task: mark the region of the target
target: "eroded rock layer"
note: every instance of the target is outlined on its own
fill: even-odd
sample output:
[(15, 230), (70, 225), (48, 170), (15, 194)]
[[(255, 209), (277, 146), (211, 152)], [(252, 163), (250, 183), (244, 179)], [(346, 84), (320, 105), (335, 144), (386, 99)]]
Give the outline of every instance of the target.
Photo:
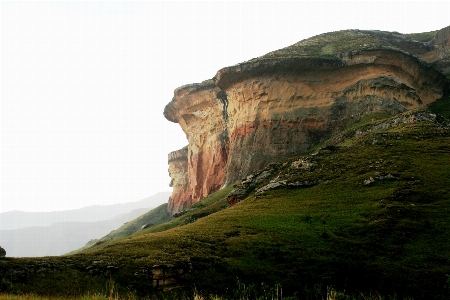
[[(177, 88), (173, 99), (166, 107), (164, 113), (168, 120), (179, 123), (186, 135), (189, 143), (187, 153), (187, 169), (185, 173), (176, 171), (176, 165), (172, 161), (171, 174), (173, 181), (181, 182), (178, 174), (185, 174), (183, 189), (175, 188), (169, 207), (170, 213), (176, 213), (222, 187), (228, 185), (277, 160), (306, 152), (311, 146), (329, 138), (332, 133), (340, 130), (367, 114), (379, 113), (392, 114), (423, 107), (446, 94), (447, 84), (446, 77), (416, 57), (393, 47), (381, 47), (341, 52), (333, 56), (315, 57), (307, 55), (303, 57), (280, 57), (279, 53), (273, 57), (266, 57), (219, 70), (213, 80)], [(361, 35), (357, 32), (346, 32), (347, 36)]]
[[(176, 171), (178, 163), (169, 161), (170, 169), (170, 175), (173, 181), (183, 182), (183, 188), (174, 188), (174, 193), (170, 199), (168, 209), (173, 215), (210, 194), (216, 191), (222, 186), (225, 169), (228, 158), (228, 146), (229, 146), (225, 112), (226, 96), (211, 80), (203, 83), (184, 86), (175, 90), (174, 100), (165, 107), (164, 115), (169, 120), (179, 123), (185, 133), (189, 143), (185, 160), (182, 168), (186, 167), (185, 171)], [(182, 180), (180, 174), (185, 175)]]
[(188, 172), (188, 148), (187, 146), (179, 150), (171, 152), (168, 156), (169, 170), (169, 175), (171, 178), (170, 187), (173, 187), (173, 191), (171, 197), (169, 198), (168, 209), (170, 211), (176, 211), (181, 210), (188, 206), (192, 204), (192, 197), (189, 191), (189, 184), (187, 172)]
[(449, 26), (438, 31), (436, 35), (428, 44), (430, 45), (431, 51), (429, 51), (420, 55), (420, 58), (429, 63), (430, 63), (443, 73), (448, 76), (450, 75), (450, 26)]

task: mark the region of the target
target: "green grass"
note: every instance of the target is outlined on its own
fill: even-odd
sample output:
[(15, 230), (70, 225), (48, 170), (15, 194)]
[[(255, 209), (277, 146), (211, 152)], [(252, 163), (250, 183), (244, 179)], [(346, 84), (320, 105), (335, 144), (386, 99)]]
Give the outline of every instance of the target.
[(115, 238), (126, 236), (136, 232), (140, 231), (145, 224), (153, 229), (162, 227), (158, 227), (159, 224), (167, 223), (172, 218), (167, 209), (167, 203), (159, 206), (146, 213), (135, 219), (126, 223), (118, 229), (114, 230), (105, 236), (100, 239), (92, 241), (83, 247), (68, 254), (74, 254), (97, 246)]
[(450, 119), (450, 96), (446, 96), (434, 102), (428, 107), (431, 111), (444, 117), (448, 119)]
[(426, 42), (430, 41), (436, 36), (437, 32), (438, 31), (433, 31), (429, 32), (419, 33), (406, 34), (404, 35), (413, 40), (415, 40), (421, 42)]
[[(297, 295), (291, 296), (283, 296), (283, 287), (278, 284), (271, 286), (262, 283), (258, 285), (248, 285), (238, 282), (232, 297), (225, 297), (209, 294), (202, 294), (195, 290), (189, 294), (179, 295), (167, 293), (156, 296), (144, 297), (139, 297), (132, 293), (125, 296), (113, 295), (104, 295), (100, 294), (92, 295), (88, 294), (83, 296), (77, 297), (39, 296), (32, 294), (24, 294), (20, 295), (8, 294), (4, 294), (0, 293), (0, 300), (61, 300), (65, 299), (70, 300), (135, 300), (139, 299), (146, 300), (156, 300), (160, 299), (171, 300), (218, 300), (235, 299), (258, 300), (262, 299), (293, 300), (301, 299)], [(307, 291), (306, 299), (320, 299), (335, 300), (339, 299), (352, 300), (385, 300), (397, 299), (396, 295), (385, 297), (373, 292), (366, 294), (362, 293), (356, 294), (349, 294), (335, 289), (331, 287), (324, 287), (320, 285), (316, 285), (312, 289)], [(413, 300), (411, 297), (406, 300)]]
[(384, 46), (393, 47), (392, 45), (372, 35), (356, 30), (344, 30), (342, 31), (331, 32), (315, 36), (299, 42), (288, 47), (271, 52), (259, 58), (253, 59), (257, 61), (258, 60), (268, 58), (281, 58), (304, 57), (315, 57), (336, 59), (336, 55), (348, 51), (370, 49), (379, 48)]
[(337, 55), (350, 51), (361, 50), (368, 50), (386, 48), (396, 49), (403, 47), (397, 43), (399, 36), (403, 36), (408, 40), (414, 40), (422, 43), (432, 40), (438, 31), (408, 34), (403, 34), (396, 32), (370, 31), (364, 30), (341, 30), (343, 31), (330, 32), (322, 34), (306, 39), (287, 47), (270, 52), (260, 57), (249, 60), (252, 62), (268, 59), (293, 58), (300, 57), (312, 57), (326, 59), (336, 59)]
[(169, 221), (171, 217), (167, 210), (167, 204), (162, 204), (154, 209), (132, 221), (128, 222), (118, 229), (113, 231), (104, 237), (105, 239), (109, 239), (127, 235), (134, 233), (140, 230), (144, 225), (148, 225), (150, 228)]
[[(57, 296), (51, 297), (41, 296), (30, 294), (21, 295), (7, 294), (1, 294), (0, 292), (0, 300), (108, 300), (109, 298), (109, 297), (102, 295), (89, 295), (77, 297)], [(113, 299), (118, 299), (116, 300), (120, 299), (117, 297), (118, 298), (110, 298)], [(126, 298), (120, 298), (121, 299), (128, 299)]]
[[(14, 284), (18, 291), (42, 293), (61, 291), (73, 296), (84, 295), (86, 291), (102, 292), (109, 277), (106, 273), (90, 273), (86, 270), (96, 259), (118, 267), (118, 272), (110, 274), (116, 283), (119, 296), (130, 290), (137, 295), (146, 295), (159, 291), (151, 287), (151, 281), (134, 275), (140, 268), (161, 264), (172, 264), (182, 267), (189, 266), (183, 284), (191, 293), (194, 288), (202, 295), (218, 295), (232, 299), (236, 284), (254, 288), (254, 295), (262, 292), (262, 286), (282, 285), (285, 296), (296, 294), (301, 299), (315, 299), (312, 295), (319, 285), (322, 292), (331, 286), (350, 295), (373, 293), (382, 297), (397, 294), (399, 298), (428, 299), (432, 297), (448, 297), (447, 276), (450, 272), (450, 193), (448, 187), (450, 180), (450, 129), (438, 124), (427, 122), (404, 124), (384, 130), (370, 130), (376, 125), (389, 119), (381, 114), (362, 119), (349, 128), (338, 138), (332, 139), (328, 147), (315, 149), (315, 155), (304, 156), (315, 163), (309, 170), (290, 169), (291, 162), (303, 157), (295, 157), (275, 165), (272, 176), (259, 186), (278, 176), (291, 181), (314, 180), (320, 179), (324, 182), (309, 188), (283, 189), (273, 190), (257, 197), (252, 193), (245, 199), (232, 207), (228, 207), (226, 197), (233, 187), (227, 187), (195, 204), (183, 215), (168, 222), (106, 241), (75, 255), (43, 259), (54, 265), (57, 272), (47, 274), (45, 278), (35, 277)], [(32, 259), (9, 259), (7, 264), (16, 264), (16, 270), (37, 262)], [(372, 176), (376, 182), (364, 186), (364, 181)], [(377, 179), (390, 173), (396, 179)], [(354, 135), (359, 131), (365, 134)]]

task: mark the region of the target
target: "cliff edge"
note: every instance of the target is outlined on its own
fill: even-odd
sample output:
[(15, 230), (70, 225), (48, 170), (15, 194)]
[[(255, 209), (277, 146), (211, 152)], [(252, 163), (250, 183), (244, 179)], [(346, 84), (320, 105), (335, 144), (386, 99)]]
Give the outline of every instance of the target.
[(269, 164), (291, 156), (306, 153), (310, 147), (327, 139), (334, 133), (342, 129), (366, 115), (375, 113), (394, 114), (424, 107), (448, 93), (448, 82), (445, 76), (446, 64), (439, 64), (449, 47), (447, 38), (450, 32), (447, 27), (437, 33), (431, 42), (420, 42), (400, 34), (375, 31), (348, 30), (319, 35), (246, 62), (219, 70), (214, 78), (200, 83), (183, 86), (175, 90), (173, 100), (165, 106), (164, 115), (170, 121), (180, 124), (188, 139), (188, 147), (169, 154), (169, 171), (174, 189), (168, 205), (169, 212), (174, 214), (183, 210), (193, 203)]

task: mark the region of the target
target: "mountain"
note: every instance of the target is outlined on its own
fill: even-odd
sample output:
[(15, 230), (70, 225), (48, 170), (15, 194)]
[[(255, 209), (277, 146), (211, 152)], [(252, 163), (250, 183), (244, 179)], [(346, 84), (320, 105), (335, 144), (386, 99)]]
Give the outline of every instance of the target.
[(49, 226), (56, 223), (71, 222), (93, 222), (107, 220), (119, 215), (130, 212), (134, 209), (155, 207), (157, 205), (166, 202), (170, 194), (165, 191), (139, 201), (107, 205), (95, 205), (78, 209), (62, 211), (44, 212), (34, 212), (12, 211), (0, 213), (0, 230), (9, 230), (28, 227), (45, 226)]
[[(68, 216), (68, 221), (64, 222), (54, 223), (48, 226), (35, 226), (6, 230), (0, 230), (0, 244), (7, 252), (7, 257), (22, 257), (51, 256), (62, 255), (83, 247), (86, 243), (94, 241), (108, 235), (113, 231), (122, 226), (126, 226), (128, 222), (146, 214), (151, 208), (162, 201), (167, 201), (169, 193), (160, 193), (136, 202), (104, 206), (106, 212), (102, 213), (101, 206), (93, 206), (71, 211), (67, 211), (47, 213), (26, 213), (18, 214), (18, 217), (36, 214), (37, 218), (28, 222), (30, 223), (38, 221), (45, 215), (53, 217), (54, 220)], [(71, 221), (70, 218), (75, 218), (78, 214), (80, 220), (88, 220), (91, 216), (94, 221)], [(115, 212), (115, 214), (112, 218), (105, 220), (101, 219)], [(97, 216), (92, 215), (97, 211)]]
[(113, 219), (93, 222), (68, 222), (56, 223), (49, 226), (31, 227), (22, 228), (11, 230), (0, 230), (0, 244), (7, 252), (7, 257), (30, 257), (53, 256), (62, 255), (81, 247), (91, 240), (100, 238), (116, 228), (130, 221), (147, 212), (150, 208), (142, 208), (131, 211), (132, 212), (115, 217)]
[[(71, 296), (102, 293), (106, 289), (128, 298), (201, 299), (417, 299), (450, 299), (450, 188), (450, 90), (445, 68), (447, 28), (431, 33), (407, 35), (374, 31), (347, 30), (320, 35), (238, 65), (219, 70), (212, 80), (175, 89), (175, 98), (165, 108), (165, 118), (179, 123), (188, 136), (189, 146), (169, 154), (169, 169), (174, 189), (169, 203), (147, 213), (145, 218), (159, 220), (160, 224), (146, 225), (144, 219), (135, 219), (105, 238), (91, 243), (75, 254), (60, 257), (0, 259), (0, 279), (6, 288), (11, 287), (22, 293), (65, 295)], [(423, 55), (433, 52), (439, 53), (427, 62)]]
[[(219, 70), (213, 78), (197, 84), (185, 85), (175, 90), (173, 100), (165, 107), (164, 114), (168, 120), (179, 124), (186, 135), (189, 143), (187, 147), (169, 154), (169, 168), (173, 189), (168, 208), (171, 214), (178, 213), (210, 194), (243, 178), (270, 163), (296, 155), (307, 153), (311, 147), (324, 141), (366, 115), (377, 113), (394, 115), (406, 111), (423, 108), (446, 95), (449, 90), (447, 62), (450, 56), (450, 29), (447, 27), (432, 34), (412, 35), (375, 31), (347, 30), (322, 34), (240, 64)], [(425, 42), (414, 40), (426, 36), (431, 40)]]
[(112, 231), (100, 238), (94, 239), (90, 241), (82, 247), (72, 252), (73, 253), (77, 253), (99, 245), (114, 238), (126, 236), (134, 233), (141, 230), (170, 221), (172, 217), (168, 212), (167, 207), (167, 202), (149, 211), (147, 210), (141, 213), (130, 221), (125, 223), (119, 227), (120, 226), (116, 226)]

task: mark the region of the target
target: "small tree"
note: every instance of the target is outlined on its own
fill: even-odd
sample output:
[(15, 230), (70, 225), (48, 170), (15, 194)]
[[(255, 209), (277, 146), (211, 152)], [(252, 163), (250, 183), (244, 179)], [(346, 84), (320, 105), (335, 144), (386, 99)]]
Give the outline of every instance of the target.
[(6, 256), (6, 252), (5, 249), (3, 249), (0, 245), (0, 257), (5, 257)]

